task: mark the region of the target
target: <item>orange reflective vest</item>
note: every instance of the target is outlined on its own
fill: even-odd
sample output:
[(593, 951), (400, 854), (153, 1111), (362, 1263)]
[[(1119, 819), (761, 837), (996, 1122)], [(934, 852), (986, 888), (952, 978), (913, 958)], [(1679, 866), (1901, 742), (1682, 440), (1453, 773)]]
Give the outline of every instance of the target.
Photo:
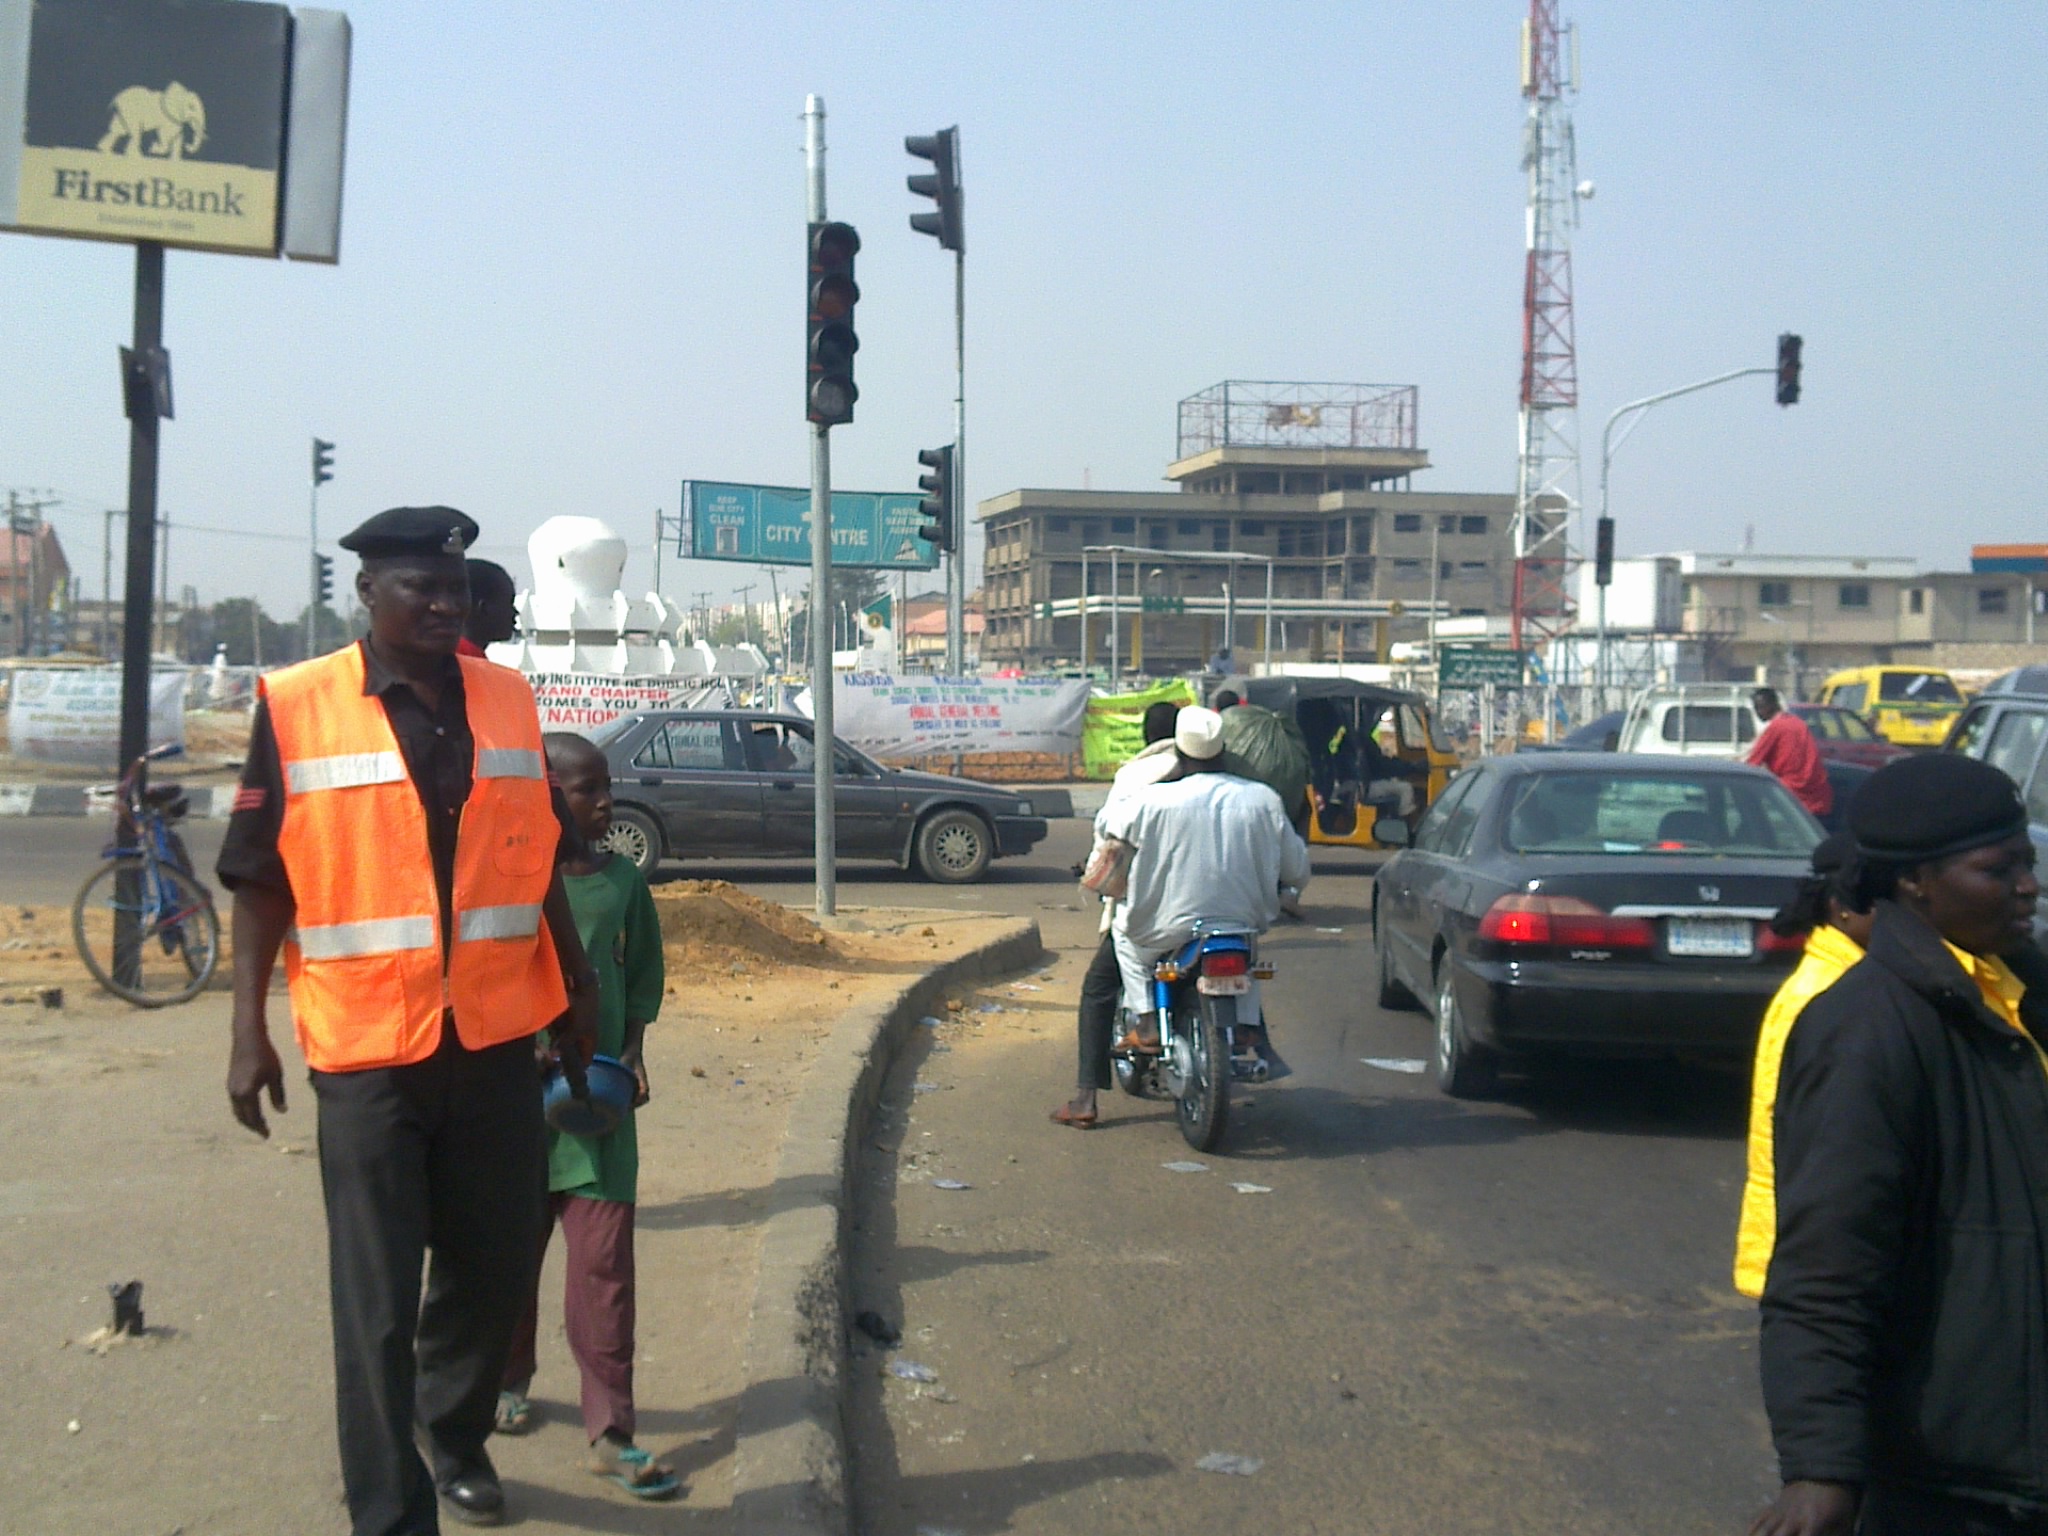
[(483, 661), (460, 657), (468, 721), (474, 740), (473, 786), (458, 827), (452, 897), (453, 941), (445, 951), (425, 812), (380, 699), (364, 693), (365, 665), (360, 644), (272, 674), (261, 682), (279, 751), (286, 798), (278, 844), (295, 902), (295, 924), (284, 951), (296, 1032), (309, 1067), (341, 1072), (419, 1062), (437, 1049), (444, 1013), (451, 1009), (461, 1043), (472, 1050), (532, 1035), (559, 1017), (566, 1007), (563, 978), (541, 909), (552, 876), (557, 840), (534, 698), (521, 674)]

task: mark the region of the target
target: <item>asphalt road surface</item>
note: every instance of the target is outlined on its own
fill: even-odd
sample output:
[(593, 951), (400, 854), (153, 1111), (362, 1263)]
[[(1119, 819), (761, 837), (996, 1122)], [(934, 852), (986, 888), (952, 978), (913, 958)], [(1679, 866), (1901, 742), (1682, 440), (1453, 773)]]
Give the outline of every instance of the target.
[[(1676, 1067), (1580, 1067), (1512, 1083), (1503, 1102), (1467, 1106), (1440, 1097), (1426, 1077), (1369, 1065), (1427, 1056), (1426, 1020), (1375, 1008), (1368, 928), (1371, 859), (1320, 850), (1304, 923), (1276, 930), (1264, 952), (1280, 966), (1267, 1005), (1292, 1077), (1237, 1091), (1233, 1130), (1219, 1154), (1192, 1155), (1165, 1104), (1105, 1094), (1103, 1128), (1077, 1134), (1045, 1119), (1073, 1082), (1073, 993), (1094, 942), (1094, 916), (1068, 872), (1086, 850), (1085, 822), (1056, 822), (1048, 842), (971, 888), (938, 887), (877, 864), (842, 869), (841, 904), (966, 906), (1035, 916), (1060, 963), (1017, 994), (1029, 1012), (905, 1060), (888, 1097), (906, 1111), (867, 1153), (854, 1299), (904, 1329), (900, 1358), (932, 1366), (940, 1382), (920, 1389), (880, 1375), (874, 1354), (855, 1361), (852, 1435), (862, 1536), (997, 1532), (1330, 1533), (1737, 1533), (1775, 1487), (1755, 1380), (1754, 1312), (1727, 1284), (1742, 1164), (1742, 1084)], [(0, 823), (0, 898), (67, 903), (106, 835), (97, 821), (21, 818)], [(803, 908), (813, 895), (807, 864), (722, 862), (670, 866), (669, 878), (718, 877)], [(1196, 1469), (1211, 1451), (1258, 1459), (1249, 1477)], [(194, 854), (210, 868), (222, 824), (192, 824)], [(937, 1190), (935, 1173), (975, 1187)]]

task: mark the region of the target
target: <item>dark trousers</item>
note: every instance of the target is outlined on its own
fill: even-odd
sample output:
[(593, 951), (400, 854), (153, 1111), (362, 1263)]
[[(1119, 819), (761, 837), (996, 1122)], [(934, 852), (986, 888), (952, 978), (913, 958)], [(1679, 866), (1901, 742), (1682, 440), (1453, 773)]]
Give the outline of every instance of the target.
[[(435, 1484), (490, 1467), (484, 1450), (516, 1318), (533, 1282), (545, 1184), (545, 1138), (532, 1042), (524, 1039), (473, 1052), (461, 1047), (451, 1021), (444, 1021), (441, 1047), (425, 1061), (402, 1067), (310, 1075), (319, 1107), (318, 1140), (328, 1231), (338, 1430), (344, 1485), (355, 1536), (417, 1536), (438, 1531)], [(416, 1425), (434, 1457), (431, 1477), (415, 1445)], [(421, 1297), (422, 1265), (430, 1253), (425, 1299)]]
[(1079, 1057), (1077, 1087), (1107, 1089), (1112, 1083), (1110, 1055), (1122, 990), (1122, 979), (1111, 936), (1106, 932), (1082, 980), (1078, 1013)]
[(2048, 1515), (2031, 1513), (1972, 1499), (1948, 1497), (1875, 1483), (1866, 1485), (1857, 1529), (1860, 1536), (2048, 1536)]
[[(586, 1438), (594, 1445), (608, 1430), (630, 1441), (634, 1435), (633, 1366), (635, 1323), (634, 1207), (631, 1203), (552, 1193), (541, 1243), (541, 1257), (558, 1220), (562, 1228), (567, 1251), (564, 1285), (564, 1315), (568, 1343), (580, 1373), (582, 1410)], [(504, 1384), (524, 1392), (535, 1375), (539, 1293), (537, 1280), (516, 1328)]]

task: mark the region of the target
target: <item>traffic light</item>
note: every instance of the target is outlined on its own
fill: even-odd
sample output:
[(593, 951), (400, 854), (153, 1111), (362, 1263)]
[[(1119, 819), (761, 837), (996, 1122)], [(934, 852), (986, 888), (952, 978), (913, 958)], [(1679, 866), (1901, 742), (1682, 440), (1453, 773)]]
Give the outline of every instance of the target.
[(1799, 401), (1801, 389), (1801, 357), (1803, 338), (1797, 334), (1783, 333), (1778, 338), (1776, 401), (1782, 406), (1788, 406)]
[(853, 327), (853, 313), (860, 294), (854, 279), (854, 258), (862, 243), (854, 227), (843, 223), (817, 221), (808, 226), (809, 255), (807, 420), (828, 427), (852, 422), (858, 394), (853, 375), (853, 360), (860, 344)]
[(315, 587), (318, 601), (322, 604), (330, 603), (333, 595), (333, 584), (334, 562), (332, 557), (316, 552), (313, 557), (314, 561)]
[(1611, 586), (1614, 555), (1614, 522), (1612, 518), (1603, 516), (1598, 519), (1596, 525), (1595, 566), (1595, 584), (1599, 587)]
[(312, 482), (315, 487), (333, 480), (334, 442), (316, 438), (312, 439)]
[(940, 552), (949, 553), (954, 550), (957, 539), (957, 523), (954, 496), (954, 446), (950, 444), (939, 448), (920, 451), (917, 456), (918, 462), (933, 472), (918, 479), (919, 488), (927, 494), (919, 503), (920, 514), (933, 520), (932, 524), (919, 529), (919, 537), (932, 542)]
[(935, 237), (943, 249), (964, 253), (963, 196), (959, 176), (957, 125), (928, 136), (907, 136), (905, 150), (914, 157), (930, 161), (935, 169), (932, 174), (913, 175), (906, 179), (909, 191), (935, 201), (936, 211), (911, 215), (909, 223), (914, 231)]

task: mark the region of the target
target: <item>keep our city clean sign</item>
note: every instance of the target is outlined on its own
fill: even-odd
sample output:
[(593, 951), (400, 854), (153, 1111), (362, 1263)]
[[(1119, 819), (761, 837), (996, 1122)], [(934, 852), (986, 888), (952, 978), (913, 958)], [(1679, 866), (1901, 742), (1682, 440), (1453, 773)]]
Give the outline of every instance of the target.
[(244, 253), (333, 261), (337, 255), (348, 48), (348, 24), (341, 14), (239, 0), (0, 0), (0, 225), (30, 232)]

